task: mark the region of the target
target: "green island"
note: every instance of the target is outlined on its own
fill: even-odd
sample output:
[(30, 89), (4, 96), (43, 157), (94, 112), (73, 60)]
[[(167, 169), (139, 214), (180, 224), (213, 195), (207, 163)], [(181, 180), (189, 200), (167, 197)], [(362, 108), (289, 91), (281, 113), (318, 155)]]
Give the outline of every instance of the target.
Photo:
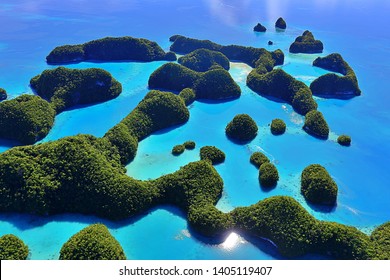
[(292, 53), (305, 53), (309, 54), (316, 53), (322, 53), (323, 49), (323, 44), (320, 40), (316, 40), (313, 35), (310, 31), (306, 30), (307, 31), (304, 31), (302, 35), (297, 37), (294, 42), (290, 45), (289, 52)]
[(74, 235), (62, 246), (59, 259), (62, 260), (126, 260), (125, 254), (120, 244), (110, 233), (107, 227), (102, 224), (93, 224), (83, 229)]
[(284, 61), (284, 55), (282, 51), (278, 50), (270, 52), (263, 48), (259, 48), (249, 47), (234, 45), (223, 46), (215, 43), (209, 40), (202, 40), (190, 38), (185, 37), (181, 35), (174, 35), (170, 37), (170, 41), (173, 42), (170, 48), (170, 50), (179, 53), (189, 53), (198, 49), (207, 49), (220, 52), (226, 56), (230, 61), (237, 61), (245, 63), (252, 67), (256, 67), (259, 59), (263, 56), (267, 54), (271, 55), (276, 65), (282, 65)]
[(155, 42), (145, 39), (134, 38), (129, 36), (124, 37), (108, 37), (87, 42), (83, 44), (75, 45), (66, 45), (57, 47), (51, 51), (49, 55), (46, 57), (47, 63), (54, 64), (75, 63), (85, 61), (141, 61), (146, 62), (162, 60), (175, 61), (177, 56), (171, 52), (165, 53), (161, 47)]
[(303, 128), (307, 133), (315, 137), (322, 139), (327, 139), (329, 135), (329, 128), (327, 123), (321, 112), (314, 110), (312, 110), (305, 115), (305, 120)]
[(192, 89), (195, 96), (195, 100), (203, 99), (214, 100), (223, 100), (237, 98), (241, 95), (241, 89), (226, 70), (220, 68), (209, 70), (205, 72), (197, 72), (179, 64), (173, 63), (166, 63), (153, 72), (150, 77), (148, 83), (150, 89), (163, 89), (175, 91), (181, 91), (186, 90), (185, 93), (180, 94), (186, 102), (186, 104), (190, 104), (194, 99), (193, 94), (185, 89), (187, 88)]
[(318, 164), (312, 164), (304, 169), (301, 175), (301, 192), (307, 201), (314, 204), (330, 205), (332, 206), (337, 203), (337, 198), (338, 188), (336, 184), (327, 171), (324, 167)]
[(32, 144), (46, 136), (49, 132), (53, 125), (55, 116), (55, 112), (50, 103), (38, 96), (24, 94), (12, 99), (0, 103), (0, 138), (14, 140), (19, 142), (22, 144)]
[(259, 172), (259, 181), (260, 185), (267, 188), (271, 188), (276, 186), (277, 182), (279, 179), (279, 175), (277, 169), (273, 164), (269, 162), (265, 162), (260, 165)]
[(209, 161), (213, 165), (221, 163), (225, 161), (225, 153), (216, 147), (214, 146), (205, 146), (200, 149), (200, 156), (201, 160), (205, 160)]
[(254, 26), (253, 31), (258, 32), (266, 32), (267, 28), (266, 30), (266, 26), (265, 28), (261, 23), (257, 23), (255, 27)]
[(0, 101), (7, 99), (7, 93), (5, 89), (1, 88), (0, 89)]
[(285, 122), (281, 119), (273, 119), (270, 126), (271, 133), (274, 135), (279, 135), (284, 134), (286, 130), (286, 126)]
[(255, 152), (251, 155), (250, 159), (250, 163), (251, 163), (258, 168), (260, 168), (261, 165), (265, 163), (269, 163), (270, 161), (268, 157), (261, 152)]
[(275, 27), (279, 29), (282, 29), (283, 30), (287, 28), (287, 25), (285, 21), (282, 17), (279, 17), (275, 23)]
[(230, 66), (229, 63), (229, 59), (225, 55), (220, 52), (210, 50), (206, 49), (197, 49), (190, 53), (183, 56), (178, 59), (178, 62), (182, 65), (192, 70), (199, 72), (205, 72), (211, 69), (209, 68), (221, 67), (226, 70), (229, 70)]
[(29, 252), (28, 248), (22, 240), (14, 235), (10, 234), (7, 234), (0, 237), (0, 260), (26, 260), (28, 256)]
[(253, 140), (256, 136), (258, 131), (258, 128), (256, 123), (249, 115), (245, 114), (238, 114), (228, 123), (225, 129), (225, 132), (228, 137), (232, 139), (240, 141), (244, 141), (244, 142)]
[(342, 57), (339, 53), (334, 53), (322, 58), (319, 57), (314, 60), (313, 66), (319, 67), (324, 69), (342, 74), (343, 76), (338, 75), (333, 73), (329, 73), (321, 76), (316, 79), (311, 83), (310, 88), (314, 95), (331, 98), (335, 98), (346, 99), (361, 95), (361, 91), (359, 87), (357, 78), (354, 71), (349, 65)]
[(192, 104), (196, 99), (196, 95), (193, 89), (189, 88), (184, 88), (184, 89), (180, 91), (179, 96), (183, 99), (186, 106), (188, 106)]
[(180, 145), (176, 145), (173, 147), (171, 152), (172, 154), (177, 156), (178, 155), (182, 154), (185, 150), (185, 146), (181, 144)]
[(191, 150), (195, 149), (196, 145), (197, 144), (193, 141), (190, 140), (183, 143), (183, 144), (185, 148), (185, 149), (190, 150)]
[(347, 135), (341, 135), (337, 138), (337, 142), (341, 145), (344, 146), (350, 146), (351, 144), (351, 137)]

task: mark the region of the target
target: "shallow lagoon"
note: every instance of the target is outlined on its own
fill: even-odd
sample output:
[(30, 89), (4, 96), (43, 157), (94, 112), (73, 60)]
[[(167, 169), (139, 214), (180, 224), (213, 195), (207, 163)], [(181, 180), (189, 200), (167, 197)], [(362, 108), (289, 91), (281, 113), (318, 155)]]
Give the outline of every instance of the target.
[[(388, 1), (356, 1), (352, 2), (338, 1), (282, 1), (188, 1), (97, 1), (93, 7), (84, 7), (77, 1), (3, 1), (0, 5), (0, 24), (7, 27), (0, 39), (0, 83), (13, 97), (25, 92), (31, 92), (28, 86), (30, 78), (44, 70), (53, 67), (45, 64), (44, 57), (57, 45), (83, 42), (101, 37), (127, 35), (155, 40), (165, 48), (169, 47), (168, 37), (174, 34), (181, 34), (198, 38), (207, 38), (219, 43), (249, 45), (274, 49), (281, 48), (286, 55), (284, 70), (307, 83), (327, 71), (310, 67), (317, 55), (290, 55), (287, 50), (290, 43), (307, 28), (324, 42), (325, 54), (338, 51), (354, 69), (364, 95), (347, 101), (318, 99), (319, 109), (325, 116), (333, 133), (328, 141), (321, 141), (307, 135), (301, 129), (303, 118), (292, 111), (291, 106), (271, 101), (257, 95), (245, 86), (245, 80), (250, 68), (243, 64), (233, 63), (230, 72), (243, 91), (240, 99), (217, 104), (197, 102), (190, 106), (191, 120), (185, 125), (155, 134), (140, 142), (136, 159), (127, 166), (128, 174), (139, 179), (154, 178), (174, 171), (189, 162), (199, 159), (198, 152), (202, 145), (215, 145), (227, 153), (226, 163), (216, 166), (225, 183), (224, 194), (217, 206), (224, 211), (229, 211), (235, 207), (249, 205), (267, 197), (281, 194), (293, 196), (317, 218), (356, 226), (368, 233), (377, 225), (390, 220), (390, 191), (387, 183), (390, 179), (388, 172), (390, 151), (389, 102), (387, 77), (390, 73), (390, 35), (382, 27), (390, 9)], [(63, 215), (42, 218), (28, 215), (0, 214), (0, 234), (13, 233), (22, 238), (31, 250), (30, 259), (56, 259), (63, 243), (72, 235), (91, 223), (104, 222), (122, 245), (128, 258), (135, 259), (281, 259), (270, 243), (231, 235), (221, 244), (195, 236), (188, 227), (184, 216), (176, 208), (162, 207), (136, 219), (115, 223), (93, 217), (77, 215)], [(81, 133), (89, 133), (99, 137), (131, 111), (148, 91), (147, 82), (149, 75), (164, 62), (143, 63), (123, 62), (119, 63), (82, 63), (68, 66), (74, 68), (100, 67), (109, 71), (122, 83), (124, 91), (117, 99), (98, 105), (70, 110), (57, 116), (54, 128), (43, 142)], [(306, 204), (299, 192), (299, 176), (304, 167), (312, 163), (322, 163), (338, 183), (339, 189), (338, 205), (333, 209), (318, 209)], [(225, 125), (238, 113), (249, 113), (259, 125), (259, 135), (247, 145), (237, 145), (228, 140), (224, 133)], [(260, 150), (266, 152), (278, 168), (281, 178), (276, 188), (267, 192), (261, 189), (257, 180), (257, 170), (249, 162), (250, 153)], [(288, 129), (286, 134), (276, 137), (270, 133), (268, 125), (276, 116), (286, 121)], [(170, 152), (173, 146), (190, 139), (196, 141), (198, 147), (175, 158)], [(334, 142), (336, 134), (351, 134), (353, 143), (348, 149)], [(285, 33), (275, 32), (272, 26), (278, 16), (286, 18), (288, 27)], [(254, 34), (251, 30), (259, 19), (269, 30), (264, 34)], [(4, 151), (16, 144), (8, 141), (0, 141), (0, 151)], [(275, 45), (267, 47), (268, 40), (274, 41)]]

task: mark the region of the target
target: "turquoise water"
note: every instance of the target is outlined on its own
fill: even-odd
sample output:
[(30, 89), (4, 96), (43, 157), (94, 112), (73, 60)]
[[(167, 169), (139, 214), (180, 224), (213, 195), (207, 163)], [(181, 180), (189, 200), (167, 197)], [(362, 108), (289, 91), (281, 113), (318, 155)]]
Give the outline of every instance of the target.
[[(323, 112), (331, 129), (329, 141), (322, 141), (309, 136), (301, 130), (303, 118), (295, 113), (289, 105), (271, 101), (256, 94), (245, 86), (246, 75), (251, 69), (244, 64), (232, 63), (230, 73), (242, 88), (242, 96), (236, 100), (217, 104), (196, 102), (190, 106), (190, 121), (184, 125), (167, 131), (161, 131), (140, 142), (136, 159), (127, 166), (127, 174), (140, 179), (154, 178), (175, 171), (185, 164), (199, 159), (199, 147), (214, 144), (227, 154), (226, 162), (215, 167), (224, 180), (224, 194), (216, 206), (223, 211), (229, 211), (235, 207), (249, 205), (267, 197), (283, 194), (294, 197), (316, 218), (355, 226), (368, 233), (376, 226), (390, 219), (389, 159), (390, 153), (390, 115), (387, 77), (390, 73), (390, 37), (385, 25), (390, 9), (390, 4), (387, 0), (367, 1), (278, 1), (177, 1), (95, 1), (93, 6), (87, 7), (79, 1), (17, 1), (3, 0), (0, 4), (0, 25), (5, 27), (0, 31), (0, 86), (9, 92), (11, 98), (31, 90), (28, 85), (30, 78), (51, 66), (46, 65), (44, 58), (56, 45), (83, 42), (101, 37), (127, 35), (155, 40), (166, 49), (170, 48), (169, 36), (176, 34), (208, 39), (224, 44), (236, 44), (264, 47), (270, 50), (281, 48), (286, 55), (284, 70), (307, 84), (317, 77), (328, 72), (310, 66), (316, 55), (288, 55), (289, 44), (307, 28), (325, 44), (324, 55), (338, 51), (355, 70), (363, 95), (350, 100), (317, 99), (319, 110)], [(189, 229), (184, 214), (172, 207), (162, 207), (136, 219), (115, 223), (89, 216), (75, 215), (62, 215), (51, 217), (11, 214), (0, 214), (0, 235), (13, 233), (21, 237), (30, 248), (30, 259), (57, 259), (62, 245), (71, 236), (89, 224), (97, 222), (104, 222), (123, 247), (128, 258), (135, 259), (282, 259), (268, 242), (231, 233), (223, 243), (199, 237)], [(101, 136), (131, 111), (148, 91), (147, 82), (149, 75), (164, 62), (142, 63), (124, 62), (120, 63), (82, 63), (67, 66), (74, 68), (101, 67), (111, 72), (123, 85), (123, 92), (117, 99), (93, 106), (74, 109), (57, 115), (54, 127), (43, 142), (81, 133), (86, 133)], [(304, 167), (312, 163), (324, 164), (339, 186), (338, 205), (331, 209), (319, 209), (307, 204), (299, 192), (299, 176)], [(238, 145), (228, 140), (224, 133), (225, 125), (238, 113), (249, 113), (259, 125), (259, 135), (247, 145)], [(270, 191), (262, 190), (258, 183), (256, 168), (249, 164), (250, 153), (263, 150), (279, 169), (280, 180), (276, 188)], [(271, 135), (268, 125), (275, 118), (282, 118), (287, 124), (287, 134), (278, 137)], [(197, 148), (176, 157), (170, 153), (173, 146), (187, 140), (196, 140)], [(347, 149), (335, 143), (336, 136), (344, 133), (352, 136), (353, 145)], [(272, 27), (274, 22), (281, 15), (287, 20), (287, 32), (277, 33)], [(254, 34), (251, 30), (258, 20), (269, 29), (265, 34)], [(0, 141), (0, 153), (16, 144), (9, 141)], [(272, 40), (276, 45), (267, 47), (268, 40)]]

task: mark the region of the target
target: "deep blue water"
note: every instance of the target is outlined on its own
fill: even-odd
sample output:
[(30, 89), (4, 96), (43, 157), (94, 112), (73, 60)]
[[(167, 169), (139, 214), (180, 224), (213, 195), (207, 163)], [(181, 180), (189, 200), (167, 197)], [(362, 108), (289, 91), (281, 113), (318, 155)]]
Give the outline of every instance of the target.
[[(11, 98), (32, 90), (28, 87), (30, 78), (51, 66), (46, 65), (45, 56), (57, 45), (79, 43), (102, 37), (127, 35), (155, 40), (165, 49), (170, 48), (168, 38), (175, 34), (210, 40), (223, 44), (236, 44), (274, 49), (281, 48), (286, 55), (284, 70), (308, 84), (326, 71), (310, 66), (317, 55), (288, 55), (288, 48), (292, 41), (307, 28), (325, 45), (324, 55), (338, 51), (356, 72), (363, 95), (350, 100), (317, 99), (319, 110), (323, 112), (331, 129), (329, 141), (322, 141), (309, 136), (301, 130), (303, 119), (286, 104), (273, 102), (257, 95), (245, 86), (245, 80), (250, 68), (244, 64), (232, 63), (230, 72), (244, 93), (238, 100), (216, 104), (197, 102), (190, 106), (190, 122), (175, 129), (157, 133), (140, 142), (137, 158), (127, 166), (128, 175), (141, 179), (153, 178), (175, 171), (185, 164), (199, 159), (199, 148), (204, 145), (216, 145), (227, 154), (226, 163), (216, 166), (225, 183), (224, 194), (217, 206), (224, 211), (252, 204), (264, 198), (280, 194), (292, 196), (317, 218), (355, 226), (368, 233), (376, 226), (390, 219), (390, 175), (388, 171), (390, 151), (390, 117), (388, 87), (388, 77), (390, 73), (390, 36), (387, 28), (390, 2), (385, 0), (363, 1), (316, 0), (222, 1), (127, 1), (123, 0), (109, 1), (41, 1), (1, 0), (0, 7), (0, 85), (9, 92)], [(122, 245), (129, 259), (281, 259), (270, 243), (233, 233), (221, 244), (199, 237), (189, 229), (184, 214), (174, 208), (164, 207), (152, 210), (147, 214), (136, 219), (115, 223), (89, 216), (63, 215), (45, 218), (18, 214), (0, 214), (0, 235), (13, 233), (21, 237), (30, 248), (30, 259), (57, 259), (62, 245), (69, 237), (91, 223), (104, 222)], [(164, 62), (142, 63), (124, 62), (120, 63), (83, 63), (67, 66), (75, 68), (100, 67), (110, 71), (123, 85), (123, 93), (117, 99), (97, 105), (67, 111), (57, 116), (54, 128), (42, 142), (80, 133), (86, 133), (101, 136), (131, 111), (148, 91), (147, 82), (149, 75)], [(318, 209), (306, 204), (299, 192), (299, 176), (304, 167), (312, 163), (323, 164), (339, 185), (338, 205), (333, 209)], [(259, 126), (259, 135), (247, 145), (236, 145), (225, 137), (224, 128), (236, 113), (249, 113)], [(264, 151), (279, 169), (280, 180), (276, 188), (270, 191), (263, 191), (257, 182), (257, 169), (248, 163), (252, 151)], [(275, 137), (270, 134), (268, 124), (276, 117), (284, 119), (288, 127), (286, 135)], [(170, 152), (173, 146), (190, 139), (196, 141), (198, 147), (175, 158)], [(336, 136), (344, 133), (352, 136), (353, 145), (347, 149), (335, 143)], [(286, 19), (288, 27), (286, 32), (276, 33), (272, 25), (280, 15)], [(266, 34), (254, 34), (251, 29), (259, 21), (268, 28)], [(0, 151), (6, 150), (16, 144), (9, 141), (0, 141)], [(268, 40), (274, 41), (275, 46), (267, 47)]]

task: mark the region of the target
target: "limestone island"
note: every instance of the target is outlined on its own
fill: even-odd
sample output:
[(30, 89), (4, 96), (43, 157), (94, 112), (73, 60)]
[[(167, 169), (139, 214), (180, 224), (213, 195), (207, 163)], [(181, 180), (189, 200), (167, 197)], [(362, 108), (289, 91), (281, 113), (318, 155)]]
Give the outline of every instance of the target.
[(181, 144), (179, 145), (175, 145), (172, 149), (171, 153), (176, 156), (180, 155), (181, 154), (185, 151), (185, 146)]
[(245, 114), (237, 114), (233, 119), (233, 120), (228, 123), (225, 129), (225, 132), (228, 137), (234, 140), (237, 140), (241, 142), (245, 142), (253, 140), (256, 136), (258, 131), (258, 128), (256, 123), (249, 115)]
[(0, 103), (0, 138), (14, 140), (22, 144), (32, 144), (43, 138), (48, 134), (54, 123), (54, 119), (56, 114), (50, 103), (38, 96), (32, 95), (24, 94), (13, 99)]
[(74, 235), (62, 246), (59, 259), (62, 260), (126, 260), (126, 257), (122, 247), (119, 243), (111, 234), (106, 226), (102, 224), (93, 224), (83, 229)]
[(205, 160), (210, 161), (213, 165), (221, 163), (225, 161), (225, 153), (216, 147), (214, 146), (205, 146), (200, 149), (200, 156), (201, 160)]
[(321, 112), (314, 110), (312, 110), (305, 115), (305, 120), (303, 128), (307, 133), (315, 137), (322, 139), (327, 139), (329, 134), (329, 128), (327, 123)]
[(5, 89), (1, 88), (0, 89), (0, 101), (7, 99), (7, 93)]
[(341, 145), (344, 146), (350, 146), (351, 144), (351, 137), (347, 135), (341, 135), (337, 138), (337, 142)]
[(265, 163), (269, 163), (270, 161), (268, 157), (261, 152), (255, 152), (251, 155), (250, 160), (250, 162), (255, 166), (258, 168), (260, 168), (261, 165)]
[(122, 91), (122, 87), (120, 83), (112, 77), (110, 73), (102, 69), (97, 68), (81, 69), (83, 70), (64, 68), (66, 67), (59, 67), (52, 70), (45, 70), (40, 74), (31, 79), (30, 84), (32, 89), (40, 96), (50, 102), (57, 113), (59, 113), (72, 107), (78, 105), (83, 105), (107, 101), (117, 97)]
[(257, 23), (257, 24), (253, 29), (253, 31), (258, 32), (266, 32), (267, 28), (266, 30), (266, 26), (265, 28), (261, 23)]
[(342, 76), (332, 73), (325, 74), (316, 79), (311, 83), (310, 88), (314, 95), (324, 97), (346, 99), (361, 95), (361, 91), (358, 84), (357, 78), (354, 71), (342, 57), (339, 53), (334, 53), (322, 58), (319, 57), (313, 61), (313, 66), (319, 67), (324, 69), (342, 74)]
[(162, 60), (175, 61), (177, 56), (171, 52), (166, 53), (157, 43), (146, 39), (142, 39), (126, 36), (124, 37), (108, 37), (91, 41), (83, 44), (75, 45), (67, 45), (56, 47), (46, 58), (48, 64), (57, 64), (76, 63), (84, 61), (141, 61), (146, 62)]
[(306, 30), (307, 31), (304, 31), (302, 35), (297, 37), (294, 42), (290, 45), (289, 52), (292, 53), (305, 53), (309, 54), (316, 53), (322, 53), (323, 49), (323, 43), (319, 40), (315, 40), (314, 36), (313, 35), (310, 31)]
[(311, 203), (316, 204), (328, 205), (332, 206), (336, 204), (337, 200), (338, 187), (327, 171), (324, 167), (318, 164), (312, 164), (304, 169), (301, 175), (301, 192), (307, 201)]
[(281, 119), (273, 119), (270, 126), (271, 133), (274, 135), (279, 135), (284, 134), (286, 130), (286, 126), (285, 122)]
[(285, 21), (282, 17), (279, 17), (275, 23), (275, 27), (279, 29), (285, 30), (287, 26), (286, 22)]
[(266, 162), (262, 164), (261, 165), (259, 169), (259, 181), (260, 185), (266, 188), (272, 188), (276, 186), (279, 179), (279, 175), (276, 167), (272, 163)]
[(0, 260), (26, 260), (28, 256), (29, 252), (28, 248), (22, 240), (16, 236), (12, 234), (7, 234), (0, 237)]
[(226, 70), (229, 70), (230, 66), (229, 63), (229, 59), (223, 54), (221, 52), (213, 51), (206, 49), (197, 49), (190, 53), (179, 58), (178, 61), (180, 64), (192, 70), (199, 72), (205, 72), (212, 69), (212, 68), (221, 67)]

